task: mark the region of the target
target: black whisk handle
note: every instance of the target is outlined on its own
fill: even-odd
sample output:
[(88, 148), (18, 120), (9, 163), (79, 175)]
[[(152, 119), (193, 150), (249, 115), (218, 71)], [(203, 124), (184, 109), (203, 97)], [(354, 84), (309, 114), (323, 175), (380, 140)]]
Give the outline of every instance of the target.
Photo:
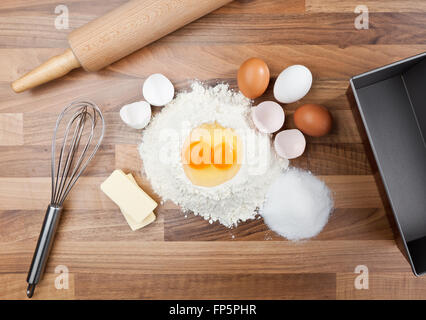
[(48, 258), (50, 250), (51, 249), (54, 237), (62, 211), (62, 207), (51, 204), (47, 207), (46, 213), (36, 247), (28, 274), (27, 279), (28, 286), (27, 291), (27, 295), (30, 299), (34, 292), (35, 287), (40, 280), (43, 274)]

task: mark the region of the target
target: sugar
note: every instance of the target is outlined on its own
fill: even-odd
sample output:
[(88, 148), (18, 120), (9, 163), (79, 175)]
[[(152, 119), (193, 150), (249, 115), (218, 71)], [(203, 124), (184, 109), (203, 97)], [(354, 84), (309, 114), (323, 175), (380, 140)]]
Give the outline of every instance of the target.
[(290, 240), (298, 240), (310, 238), (319, 234), (327, 222), (330, 214), (333, 208), (333, 202), (330, 191), (324, 182), (315, 177), (309, 172), (292, 168), (284, 172), (276, 178), (267, 191), (265, 201), (260, 212), (269, 228), (284, 237)]

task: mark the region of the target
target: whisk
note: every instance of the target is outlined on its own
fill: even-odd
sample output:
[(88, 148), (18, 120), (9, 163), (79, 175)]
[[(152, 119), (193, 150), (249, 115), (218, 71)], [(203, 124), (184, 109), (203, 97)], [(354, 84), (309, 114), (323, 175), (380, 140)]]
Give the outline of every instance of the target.
[[(76, 182), (98, 150), (104, 135), (105, 125), (103, 116), (98, 106), (92, 102), (84, 101), (74, 102), (64, 108), (57, 120), (52, 140), (51, 169), (51, 184), (52, 188), (51, 197), (51, 201), (47, 208), (46, 214), (44, 220), (27, 278), (27, 297), (32, 298), (36, 286), (39, 282), (43, 274), (63, 208), (63, 204), (67, 196)], [(60, 145), (58, 160), (56, 166), (56, 156), (57, 136), (62, 124), (71, 113), (71, 116), (66, 125), (62, 142)]]

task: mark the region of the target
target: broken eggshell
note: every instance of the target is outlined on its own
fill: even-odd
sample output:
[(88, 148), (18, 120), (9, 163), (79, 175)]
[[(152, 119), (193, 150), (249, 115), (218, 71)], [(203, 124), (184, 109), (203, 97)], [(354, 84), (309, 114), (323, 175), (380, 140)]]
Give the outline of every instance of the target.
[(154, 106), (163, 106), (169, 103), (173, 99), (174, 95), (174, 87), (170, 80), (162, 74), (157, 73), (149, 76), (145, 81), (143, 85), (143, 90), (142, 88), (144, 98), (148, 103)]
[(300, 130), (296, 129), (290, 129), (288, 130), (284, 130), (280, 132), (275, 136), (274, 145), (275, 150), (277, 154), (281, 157), (288, 159), (293, 159), (298, 157), (302, 155), (304, 151), (306, 146), (306, 142), (305, 138), (303, 134)]
[(120, 116), (123, 122), (129, 126), (135, 129), (141, 129), (145, 127), (149, 122), (151, 118), (151, 108), (150, 104), (145, 101), (135, 102), (130, 104), (124, 105), (120, 110)]
[(257, 106), (252, 108), (251, 111), (252, 120), (259, 131), (265, 133), (272, 133), (280, 129), (284, 123), (285, 117), (284, 111), (281, 106), (277, 103), (273, 101), (266, 101), (261, 103)]

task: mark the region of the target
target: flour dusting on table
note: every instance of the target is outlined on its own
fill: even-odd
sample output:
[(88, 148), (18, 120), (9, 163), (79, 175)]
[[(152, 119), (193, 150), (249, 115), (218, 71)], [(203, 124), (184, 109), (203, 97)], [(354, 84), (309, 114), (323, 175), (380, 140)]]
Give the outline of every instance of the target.
[[(228, 84), (219, 84), (214, 87), (207, 87), (198, 82), (193, 82), (190, 91), (179, 93), (176, 98), (161, 110), (154, 118), (142, 134), (142, 142), (139, 148), (140, 155), (143, 162), (143, 169), (155, 192), (164, 200), (170, 200), (179, 205), (184, 212), (192, 212), (196, 215), (200, 215), (211, 223), (217, 221), (228, 227), (236, 226), (240, 222), (255, 218), (258, 209), (263, 203), (267, 189), (273, 179), (284, 169), (288, 167), (288, 160), (276, 157), (271, 145), (270, 136), (259, 132), (255, 130), (250, 117), (251, 102), (241, 94), (230, 90)], [(185, 174), (181, 159), (182, 149), (185, 139), (190, 133), (192, 129), (202, 124), (215, 122), (225, 127), (234, 129), (242, 139), (244, 151), (244, 155), (241, 167), (235, 177), (224, 183), (214, 187), (201, 187), (192, 184)]]

